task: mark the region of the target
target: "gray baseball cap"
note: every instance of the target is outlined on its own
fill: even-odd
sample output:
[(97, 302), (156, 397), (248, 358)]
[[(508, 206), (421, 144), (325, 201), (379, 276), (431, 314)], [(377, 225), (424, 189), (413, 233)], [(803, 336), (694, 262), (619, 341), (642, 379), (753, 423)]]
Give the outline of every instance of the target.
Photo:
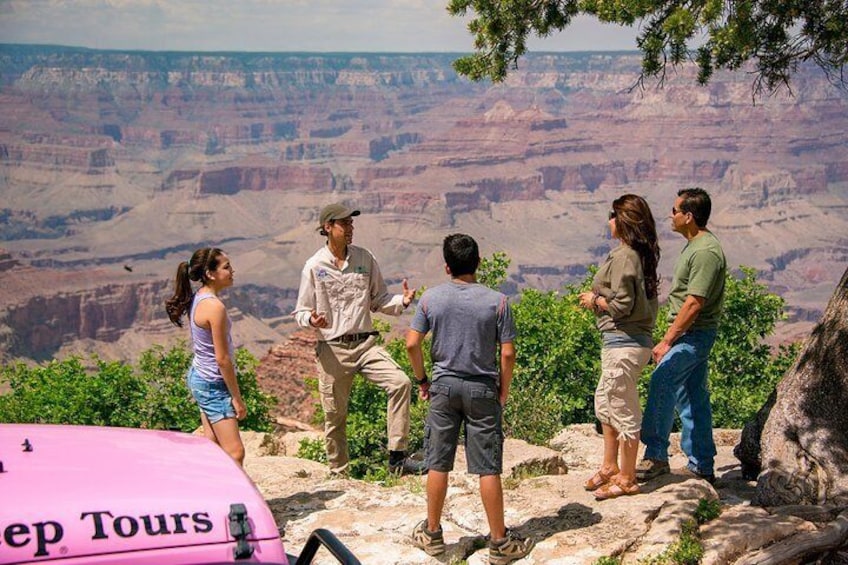
[(341, 203), (334, 203), (326, 206), (321, 210), (319, 217), (319, 225), (317, 229), (321, 230), (326, 223), (330, 221), (337, 220), (360, 215), (360, 210), (353, 210)]

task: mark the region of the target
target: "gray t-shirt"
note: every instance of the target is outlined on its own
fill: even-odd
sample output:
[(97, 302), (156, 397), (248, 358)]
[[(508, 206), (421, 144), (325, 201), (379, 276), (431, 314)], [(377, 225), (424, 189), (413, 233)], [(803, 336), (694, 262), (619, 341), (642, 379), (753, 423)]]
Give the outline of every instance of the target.
[(457, 377), (486, 376), (499, 380), (499, 361), (497, 355), (498, 344), (513, 342), (516, 333), (510, 307), (506, 296), (477, 283), (468, 284), (454, 281), (428, 289), (421, 297), (411, 324), (412, 329), (424, 334), (432, 331), (431, 354), (433, 362), (433, 381), (444, 375)]

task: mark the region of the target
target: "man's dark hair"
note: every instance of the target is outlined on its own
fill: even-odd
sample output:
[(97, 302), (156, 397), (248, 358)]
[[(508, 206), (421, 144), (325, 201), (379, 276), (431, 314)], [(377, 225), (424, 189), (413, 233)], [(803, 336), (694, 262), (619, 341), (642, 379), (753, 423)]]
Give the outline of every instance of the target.
[(706, 228), (711, 212), (711, 200), (709, 195), (704, 189), (697, 187), (687, 188), (678, 191), (678, 196), (683, 198), (680, 208), (682, 213), (691, 213), (696, 225), (700, 228)]
[(450, 270), (452, 276), (456, 277), (475, 273), (480, 262), (480, 258), (478, 246), (476, 242), (471, 236), (464, 234), (452, 234), (445, 237), (443, 244), (443, 253), (444, 259)]

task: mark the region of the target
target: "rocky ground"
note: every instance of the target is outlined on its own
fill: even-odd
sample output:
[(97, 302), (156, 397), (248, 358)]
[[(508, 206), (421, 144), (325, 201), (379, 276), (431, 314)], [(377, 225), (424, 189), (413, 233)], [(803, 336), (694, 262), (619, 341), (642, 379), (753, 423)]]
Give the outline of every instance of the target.
[[(691, 518), (700, 498), (720, 500), (723, 514), (700, 528), (705, 554), (702, 564), (731, 564), (752, 551), (797, 533), (817, 531), (817, 524), (776, 509), (769, 510), (750, 506), (755, 484), (744, 480), (731, 450), (738, 441), (739, 431), (717, 430), (716, 485), (675, 472), (686, 464), (673, 437), (672, 473), (643, 485), (642, 494), (599, 502), (582, 486), (601, 460), (602, 442), (590, 424), (566, 428), (545, 448), (510, 439), (505, 447), (504, 487), (507, 526), (538, 540), (532, 554), (519, 563), (576, 565), (593, 564), (602, 556), (623, 556), (623, 563), (636, 563), (649, 556), (659, 554), (679, 537), (681, 523)], [(364, 564), (464, 563), (480, 565), (488, 562), (482, 538), (488, 531), (475, 477), (466, 473), (461, 447), (451, 479), (443, 522), (448, 552), (436, 559), (411, 545), (409, 537), (414, 524), (425, 517), (425, 477), (405, 477), (388, 486), (356, 480), (330, 478), (325, 465), (285, 455), (295, 453), (300, 438), (319, 434), (304, 431), (279, 435), (247, 434), (248, 457), (244, 468), (268, 501), (289, 553), (299, 553), (312, 529), (325, 527), (337, 535)], [(331, 556), (320, 553), (315, 563), (336, 563)]]

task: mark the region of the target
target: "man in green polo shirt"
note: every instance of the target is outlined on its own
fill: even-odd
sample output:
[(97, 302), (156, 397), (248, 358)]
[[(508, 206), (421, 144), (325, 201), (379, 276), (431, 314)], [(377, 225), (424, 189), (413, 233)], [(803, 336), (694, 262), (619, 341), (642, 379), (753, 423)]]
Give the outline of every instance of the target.
[(706, 227), (711, 211), (711, 202), (708, 193), (699, 187), (680, 190), (671, 212), (672, 229), (687, 239), (687, 243), (678, 258), (668, 299), (670, 325), (662, 340), (653, 348), (653, 357), (657, 365), (651, 377), (648, 398), (642, 423), (641, 440), (646, 446), (644, 458), (637, 467), (637, 479), (646, 481), (669, 471), (668, 456), (669, 438), (676, 408), (682, 423), (681, 447), (688, 458), (687, 472), (714, 483), (714, 458), (716, 450), (712, 434), (712, 417), (707, 380), (709, 354), (715, 341), (724, 297), (726, 270), (726, 260), (719, 241)]

